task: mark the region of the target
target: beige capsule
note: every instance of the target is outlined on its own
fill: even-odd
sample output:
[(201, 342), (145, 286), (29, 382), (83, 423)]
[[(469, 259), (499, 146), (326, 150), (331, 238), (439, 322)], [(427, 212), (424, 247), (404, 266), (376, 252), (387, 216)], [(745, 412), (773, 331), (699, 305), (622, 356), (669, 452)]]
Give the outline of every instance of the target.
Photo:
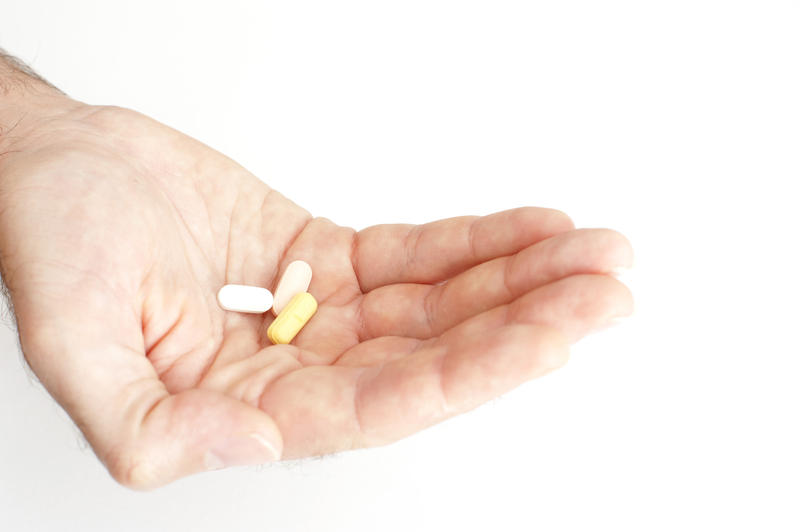
[(278, 283), (274, 293), (272, 312), (277, 316), (295, 295), (306, 292), (310, 284), (312, 276), (312, 270), (309, 264), (301, 260), (295, 260), (288, 265)]

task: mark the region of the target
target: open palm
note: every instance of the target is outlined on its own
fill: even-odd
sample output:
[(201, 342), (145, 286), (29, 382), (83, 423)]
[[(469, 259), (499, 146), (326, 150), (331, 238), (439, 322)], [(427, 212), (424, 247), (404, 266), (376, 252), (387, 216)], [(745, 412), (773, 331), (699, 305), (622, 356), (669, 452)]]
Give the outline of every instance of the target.
[[(631, 262), (630, 247), (622, 235), (609, 230), (574, 230), (570, 219), (558, 211), (527, 207), (483, 217), (460, 217), (419, 226), (379, 225), (358, 232), (311, 215), (225, 157), (198, 142), (130, 110), (79, 105), (58, 118), (37, 124), (0, 162), (0, 246), (4, 279), (12, 295), (23, 351), (39, 379), (72, 416), (112, 475), (123, 484), (146, 489), (209, 468), (301, 457), (390, 442), (473, 407), (566, 362), (569, 344), (616, 317), (631, 313), (629, 291), (608, 273)], [(308, 262), (315, 273), (309, 290), (319, 302), (318, 312), (290, 345), (271, 345), (265, 334), (273, 315), (247, 315), (224, 311), (216, 304), (215, 292), (226, 282), (273, 288), (286, 265), (297, 258)]]

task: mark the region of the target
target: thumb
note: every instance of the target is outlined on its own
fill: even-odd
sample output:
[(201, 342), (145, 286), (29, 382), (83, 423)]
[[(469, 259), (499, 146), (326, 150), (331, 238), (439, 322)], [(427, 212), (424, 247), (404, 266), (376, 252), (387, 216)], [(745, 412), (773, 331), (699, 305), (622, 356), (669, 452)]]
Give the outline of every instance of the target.
[(85, 308), (78, 312), (51, 312), (47, 305), (40, 305), (37, 310), (16, 308), (21, 345), (31, 367), (50, 394), (61, 404), (83, 433), (96, 454), (118, 483), (134, 489), (151, 489), (198, 472), (230, 466), (264, 463), (280, 459), (282, 450), (281, 434), (272, 418), (259, 409), (215, 391), (194, 389), (172, 394), (168, 392), (145, 354), (136, 324), (107, 312), (105, 316)]
[[(92, 445), (115, 479), (123, 485), (136, 489), (150, 489), (194, 473), (227, 467), (271, 462), (279, 459), (282, 447), (281, 435), (272, 419), (265, 412), (217, 392), (195, 389), (172, 395), (165, 395), (150, 406), (152, 400), (143, 398), (140, 405), (133, 407), (130, 419), (119, 418), (124, 425), (117, 430), (103, 425), (102, 435), (97, 435)], [(96, 421), (105, 416), (101, 413)]]

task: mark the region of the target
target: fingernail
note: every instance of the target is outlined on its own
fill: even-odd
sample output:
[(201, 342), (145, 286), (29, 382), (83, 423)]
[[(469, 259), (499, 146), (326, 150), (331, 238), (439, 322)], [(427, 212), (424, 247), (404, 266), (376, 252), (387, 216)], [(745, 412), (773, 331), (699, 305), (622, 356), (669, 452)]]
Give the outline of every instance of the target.
[(275, 446), (270, 443), (268, 439), (257, 433), (252, 433), (244, 436), (236, 436), (231, 438), (207, 452), (204, 458), (206, 469), (213, 470), (235, 466), (260, 464), (275, 461), (280, 458)]
[(623, 323), (627, 318), (627, 316), (623, 317), (621, 316), (619, 317), (615, 317), (611, 319), (608, 325), (609, 329), (611, 327), (615, 327)]
[(617, 316), (610, 319), (601, 329), (607, 329), (615, 327), (623, 323), (628, 320), (631, 316)]
[(615, 277), (619, 277), (625, 274), (631, 270), (631, 266), (616, 266), (610, 270), (610, 274), (614, 276)]

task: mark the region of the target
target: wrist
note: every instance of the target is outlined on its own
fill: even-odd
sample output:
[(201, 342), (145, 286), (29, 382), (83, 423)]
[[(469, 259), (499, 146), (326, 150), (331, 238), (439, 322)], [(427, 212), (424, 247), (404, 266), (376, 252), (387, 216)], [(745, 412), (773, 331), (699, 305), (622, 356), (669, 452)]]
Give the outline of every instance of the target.
[(39, 76), (25, 65), (0, 49), (0, 170), (3, 165), (3, 160), (7, 154), (18, 151), (39, 126), (51, 119), (62, 115), (84, 105), (70, 98), (61, 91)]

